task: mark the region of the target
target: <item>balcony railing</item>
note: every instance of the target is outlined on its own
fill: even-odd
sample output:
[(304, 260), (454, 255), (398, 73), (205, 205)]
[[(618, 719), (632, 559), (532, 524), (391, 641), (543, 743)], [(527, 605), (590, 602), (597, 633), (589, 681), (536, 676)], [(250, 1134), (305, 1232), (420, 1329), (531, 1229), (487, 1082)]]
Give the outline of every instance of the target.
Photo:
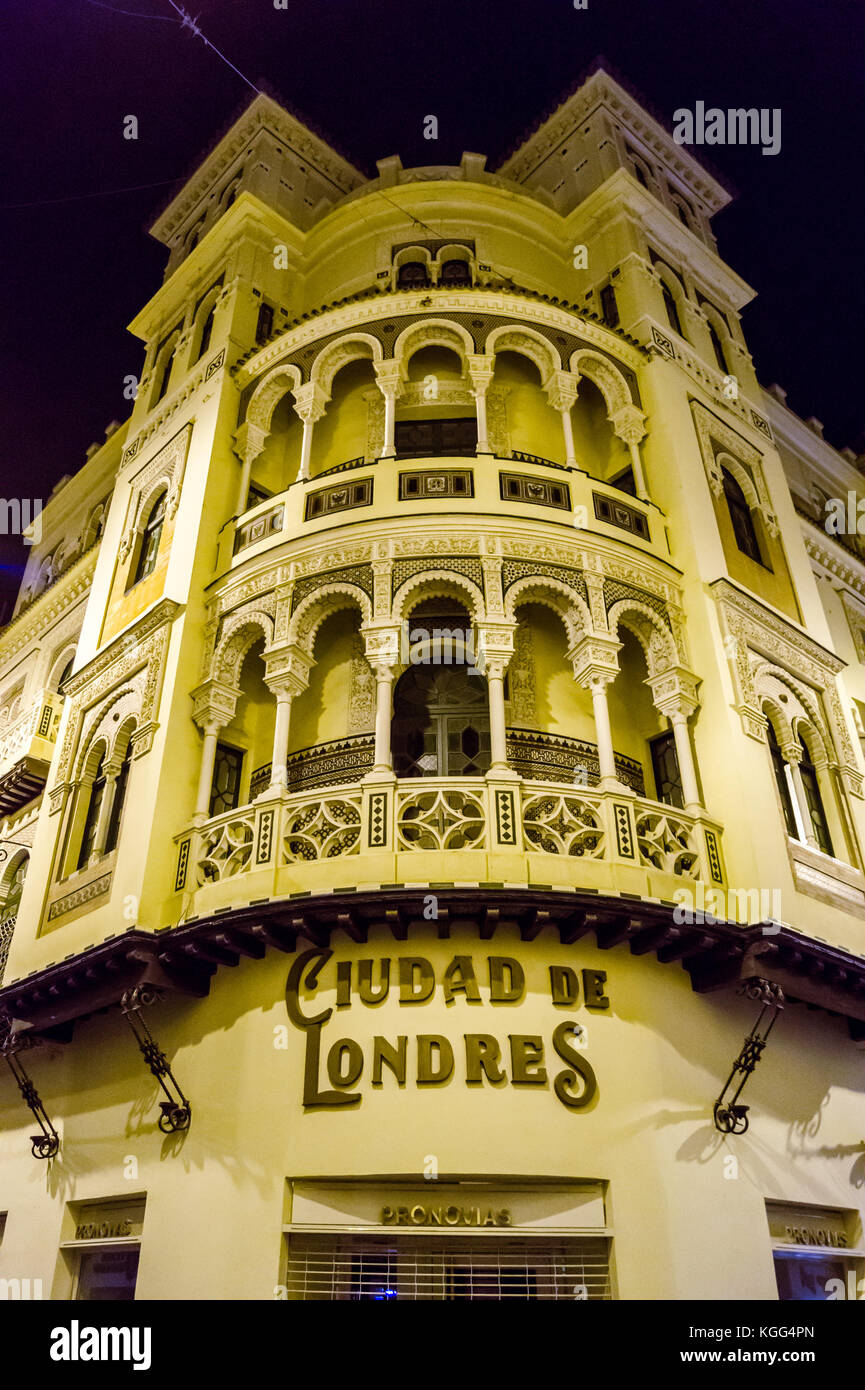
[[(176, 889), (194, 893), (248, 875), (257, 881), (225, 901), (243, 901), (265, 889), (273, 894), (310, 885), (309, 875), (298, 880), (298, 872), (316, 865), (331, 865), (321, 884), (354, 883), (375, 873), (377, 882), (412, 877), (405, 855), (417, 856), (411, 869), (421, 876), (423, 855), (433, 852), (447, 856), (447, 873), (458, 881), (480, 873), (487, 878), (497, 855), (540, 857), (551, 866), (535, 870), (533, 876), (574, 886), (608, 882), (614, 888), (613, 878), (594, 872), (607, 868), (625, 872), (628, 885), (662, 897), (676, 880), (722, 885), (721, 831), (715, 822), (633, 794), (540, 781), (498, 780), (491, 778), (426, 778), (334, 786), (311, 793), (265, 795), (255, 803), (221, 815), (180, 836)], [(360, 869), (359, 858), (370, 855), (390, 855), (389, 866), (379, 861), (375, 869)], [(340, 877), (333, 874), (337, 861), (347, 861)], [(441, 877), (441, 859), (432, 872)], [(551, 870), (556, 859), (563, 871)]]

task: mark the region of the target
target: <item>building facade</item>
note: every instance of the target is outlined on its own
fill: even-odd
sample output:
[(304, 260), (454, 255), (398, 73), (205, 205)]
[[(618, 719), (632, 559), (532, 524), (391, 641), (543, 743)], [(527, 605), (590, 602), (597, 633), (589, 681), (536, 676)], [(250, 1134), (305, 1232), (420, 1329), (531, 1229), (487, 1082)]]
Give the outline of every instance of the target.
[(0, 809), (3, 1068), (0, 1090), (0, 1273), (11, 1295), (82, 1299), (853, 1298), (865, 1273), (862, 1227), (865, 1001), (865, 554), (855, 528), (826, 527), (827, 503), (861, 493), (861, 465), (758, 383), (739, 320), (753, 292), (719, 256), (710, 221), (730, 195), (629, 93), (599, 69), (493, 173), (471, 152), (456, 166), (409, 169), (386, 157), (371, 180), (267, 96), (256, 97), (152, 227), (169, 252), (165, 281), (131, 326), (147, 350), (133, 410), (55, 491), (41, 516), (14, 617), (0, 635)]

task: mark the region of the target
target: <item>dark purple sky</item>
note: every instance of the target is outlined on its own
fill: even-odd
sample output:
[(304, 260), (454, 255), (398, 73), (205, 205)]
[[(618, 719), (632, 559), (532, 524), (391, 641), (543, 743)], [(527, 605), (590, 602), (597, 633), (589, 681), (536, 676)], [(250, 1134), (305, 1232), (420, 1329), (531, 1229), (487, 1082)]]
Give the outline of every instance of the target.
[[(860, 0), (592, 0), (575, 11), (572, 0), (414, 0), (288, 0), (284, 11), (266, 0), (190, 0), (189, 7), (207, 38), (254, 83), (261, 79), (362, 167), (397, 152), (405, 165), (458, 162), (463, 149), (487, 153), (490, 167), (575, 85), (581, 71), (601, 52), (670, 126), (674, 109), (703, 100), (707, 105), (782, 108), (782, 149), (774, 158), (753, 147), (711, 147), (712, 164), (738, 189), (738, 199), (714, 221), (722, 256), (759, 291), (743, 322), (761, 381), (785, 385), (793, 410), (822, 419), (832, 443), (865, 445), (862, 337), (865, 309), (861, 189), (865, 143), (865, 7)], [(240, 78), (181, 23), (167, 0), (5, 0), (0, 21), (0, 87), (8, 102), (2, 123), (2, 210), (4, 286), (2, 496), (47, 496), (58, 477), (78, 469), (111, 418), (124, 419), (123, 375), (139, 372), (143, 351), (124, 327), (161, 282), (165, 254), (145, 229), (218, 132), (253, 94)], [(0, 599), (17, 587), (23, 551), (0, 536)], [(439, 117), (439, 142), (422, 139), (423, 116)], [(138, 117), (139, 140), (122, 139), (123, 117)]]

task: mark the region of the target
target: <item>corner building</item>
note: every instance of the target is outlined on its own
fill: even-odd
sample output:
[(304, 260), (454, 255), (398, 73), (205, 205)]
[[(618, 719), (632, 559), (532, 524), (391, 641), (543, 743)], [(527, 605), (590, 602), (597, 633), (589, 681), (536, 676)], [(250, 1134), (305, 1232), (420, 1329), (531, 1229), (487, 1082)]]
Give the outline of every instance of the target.
[(0, 1276), (9, 1295), (71, 1299), (854, 1298), (863, 1269), (862, 1178), (865, 899), (862, 741), (865, 737), (865, 570), (857, 536), (826, 534), (825, 500), (861, 492), (861, 459), (836, 451), (757, 380), (739, 322), (752, 291), (719, 256), (710, 222), (729, 194), (613, 79), (599, 69), (493, 173), (471, 152), (458, 165), (405, 170), (390, 156), (371, 180), (268, 97), (255, 98), (152, 227), (169, 252), (165, 280), (131, 326), (147, 349), (134, 409), (56, 490), (40, 518), (15, 615), (0, 636), (0, 760), (3, 1065), (0, 1084)]

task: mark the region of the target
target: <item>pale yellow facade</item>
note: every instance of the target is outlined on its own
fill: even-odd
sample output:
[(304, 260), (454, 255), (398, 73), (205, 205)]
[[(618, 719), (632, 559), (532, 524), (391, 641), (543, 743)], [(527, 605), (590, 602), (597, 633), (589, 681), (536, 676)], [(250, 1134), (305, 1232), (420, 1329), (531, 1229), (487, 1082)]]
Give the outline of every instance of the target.
[[(9, 947), (0, 993), (9, 1063), (0, 1086), (0, 1279), (40, 1281), (46, 1298), (94, 1298), (115, 1283), (140, 1298), (573, 1297), (748, 1299), (855, 1296), (861, 1274), (862, 1040), (865, 1036), (865, 566), (858, 536), (826, 530), (824, 500), (861, 492), (860, 459), (836, 451), (757, 380), (739, 320), (753, 292), (719, 256), (709, 221), (729, 195), (612, 79), (599, 70), (494, 174), (475, 153), (454, 167), (407, 170), (389, 157), (371, 181), (265, 96), (251, 104), (153, 226), (170, 251), (165, 281), (131, 326), (147, 353), (132, 412), (46, 504), (13, 619), (0, 635), (0, 948)], [(721, 1133), (712, 1112), (762, 1006), (777, 1020), (742, 1094), (736, 1133)], [(135, 1041), (150, 1028), (163, 1062), (161, 1092)], [(29, 1140), (45, 1120), (60, 1151), (40, 1160)], [(37, 1087), (43, 1119), (29, 1113), (10, 1068)], [(407, 958), (433, 988), (419, 1000)]]

